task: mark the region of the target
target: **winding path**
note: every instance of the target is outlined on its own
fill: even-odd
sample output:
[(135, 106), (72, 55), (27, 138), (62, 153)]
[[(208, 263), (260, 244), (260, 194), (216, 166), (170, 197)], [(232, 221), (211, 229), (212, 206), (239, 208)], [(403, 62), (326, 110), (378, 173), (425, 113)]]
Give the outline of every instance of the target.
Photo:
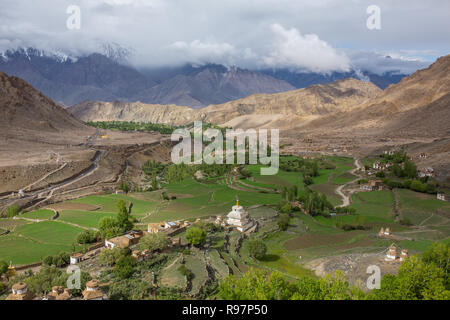
[(339, 207), (345, 207), (349, 205), (350, 205), (350, 197), (351, 193), (348, 195), (344, 194), (342, 190), (348, 185), (360, 179), (360, 176), (355, 173), (362, 168), (362, 166), (359, 159), (355, 159), (354, 165), (356, 166), (355, 168), (348, 172), (356, 176), (356, 178), (344, 184), (337, 187), (335, 191), (335, 193), (339, 195), (343, 200), (343, 204), (338, 206)]

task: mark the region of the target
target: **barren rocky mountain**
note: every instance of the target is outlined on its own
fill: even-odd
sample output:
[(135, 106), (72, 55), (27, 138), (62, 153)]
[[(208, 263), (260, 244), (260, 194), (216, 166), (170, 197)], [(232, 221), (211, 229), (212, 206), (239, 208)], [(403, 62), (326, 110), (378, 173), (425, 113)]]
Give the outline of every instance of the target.
[(81, 121), (72, 116), (69, 112), (46, 97), (23, 80), (16, 77), (10, 77), (0, 71), (0, 131), (2, 135), (5, 135), (24, 130), (35, 130), (45, 132), (54, 133), (64, 131), (85, 130), (89, 130)]
[[(307, 129), (320, 128), (332, 128), (337, 130), (352, 131), (356, 128), (367, 130), (396, 132), (396, 124), (390, 121), (396, 119), (398, 125), (408, 128), (409, 133), (417, 131), (417, 122), (420, 122), (420, 127), (431, 128), (443, 135), (447, 135), (450, 121), (443, 121), (439, 118), (447, 119), (443, 113), (448, 112), (448, 100), (445, 96), (450, 93), (450, 55), (440, 58), (427, 69), (420, 70), (410, 76), (403, 79), (400, 83), (390, 86), (379, 95), (363, 104), (350, 112), (337, 113), (311, 122)], [(427, 130), (422, 130), (422, 134), (427, 134)], [(412, 125), (407, 125), (408, 121)]]
[[(195, 120), (202, 120), (217, 124), (224, 124), (231, 121), (239, 121), (243, 119), (246, 125), (255, 127), (265, 126), (278, 119), (291, 120), (297, 117), (302, 118), (315, 117), (339, 111), (352, 109), (381, 93), (380, 89), (371, 83), (353, 79), (346, 79), (323, 85), (315, 85), (307, 88), (275, 94), (257, 94), (220, 105), (214, 105), (198, 110), (173, 105), (167, 106), (144, 104), (140, 102), (135, 103), (105, 102), (84, 102), (69, 109), (77, 117), (85, 121), (110, 121), (115, 120), (138, 121), (145, 121), (157, 123), (165, 123), (177, 125), (189, 123)], [(227, 125), (237, 126), (235, 122)]]
[(242, 69), (234, 67), (229, 69), (221, 65), (207, 65), (199, 68), (195, 68), (184, 74), (179, 74), (135, 96), (138, 100), (161, 104), (172, 104), (183, 105), (198, 108), (211, 104), (218, 104), (248, 96), (257, 93), (275, 93), (296, 89), (291, 85), (283, 80), (279, 80), (265, 74)]
[(140, 102), (131, 103), (115, 101), (114, 102), (86, 101), (67, 109), (71, 112), (78, 118), (84, 121), (127, 121), (161, 123), (175, 125), (182, 125), (194, 121), (197, 112), (191, 108), (173, 105), (157, 105), (147, 104)]

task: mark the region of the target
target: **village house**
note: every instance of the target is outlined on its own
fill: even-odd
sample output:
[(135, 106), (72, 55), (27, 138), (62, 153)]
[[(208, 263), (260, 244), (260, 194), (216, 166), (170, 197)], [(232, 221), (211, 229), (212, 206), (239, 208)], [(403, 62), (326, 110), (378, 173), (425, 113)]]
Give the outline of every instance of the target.
[(442, 193), (437, 193), (437, 199), (443, 201), (449, 202), (450, 200), (450, 196), (448, 194)]
[(164, 224), (160, 223), (149, 223), (147, 229), (148, 233), (157, 233), (161, 231), (164, 231)]
[(165, 222), (164, 224), (164, 228), (167, 229), (175, 229), (180, 227), (180, 223), (171, 221), (169, 222)]
[(426, 153), (423, 152), (419, 154), (419, 158), (421, 159), (425, 159), (429, 157), (428, 156)]
[(34, 294), (28, 290), (27, 284), (24, 282), (18, 282), (12, 286), (12, 293), (5, 299), (8, 300), (33, 300), (34, 296)]
[(131, 247), (132, 246), (137, 244), (144, 235), (144, 231), (138, 230), (140, 231), (131, 231), (123, 235), (115, 237), (111, 239), (106, 239), (105, 242), (105, 247), (109, 249), (112, 249), (116, 247), (122, 248), (122, 249)]
[(71, 255), (70, 256), (70, 265), (71, 263), (73, 265), (78, 263), (84, 260), (83, 259), (84, 255), (81, 253), (75, 253)]
[(232, 207), (232, 211), (227, 215), (227, 224), (235, 228), (239, 231), (241, 232), (245, 232), (255, 226), (255, 222), (249, 218), (249, 216), (245, 209), (241, 206), (239, 204), (239, 200), (237, 200), (236, 205)]
[(376, 171), (383, 170), (387, 170), (394, 165), (393, 164), (392, 162), (387, 163), (375, 162), (373, 165), (373, 169), (378, 170)]
[(378, 180), (371, 180), (373, 181), (368, 181), (370, 182), (366, 184), (362, 184), (360, 187), (361, 190), (366, 191), (375, 191), (382, 190), (383, 188), (382, 182)]
[(105, 300), (102, 292), (99, 287), (98, 281), (94, 279), (86, 283), (86, 288), (82, 293), (84, 301), (85, 300)]
[(418, 176), (419, 178), (426, 177), (434, 177), (434, 169), (432, 167), (428, 167), (423, 169), (422, 169), (418, 171)]
[(53, 286), (51, 292), (47, 294), (47, 300), (69, 300), (72, 298), (71, 291), (70, 289), (65, 288), (61, 286)]

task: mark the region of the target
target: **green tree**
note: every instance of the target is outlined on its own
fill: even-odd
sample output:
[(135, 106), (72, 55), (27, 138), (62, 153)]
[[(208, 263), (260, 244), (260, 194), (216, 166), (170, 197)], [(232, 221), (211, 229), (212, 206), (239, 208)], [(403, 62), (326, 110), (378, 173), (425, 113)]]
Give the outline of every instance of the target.
[(129, 185), (125, 182), (121, 181), (123, 182), (120, 182), (118, 186), (118, 190), (122, 190), (123, 191), (127, 194), (129, 193)]
[(103, 265), (112, 267), (111, 266), (115, 265), (117, 261), (123, 257), (127, 256), (129, 252), (129, 250), (124, 249), (116, 247), (116, 248), (105, 250), (102, 251), (99, 256), (99, 262)]
[(116, 219), (118, 227), (121, 229), (121, 232), (125, 232), (131, 230), (133, 227), (133, 222), (131, 219), (128, 209), (124, 200), (120, 199), (117, 204), (118, 209), (118, 213)]
[(287, 214), (284, 213), (279, 216), (278, 221), (277, 223), (280, 229), (280, 230), (284, 231), (287, 230), (288, 226), (289, 226), (290, 218), (288, 214)]
[(96, 232), (92, 230), (86, 230), (77, 235), (77, 236), (76, 240), (78, 244), (86, 244), (93, 243), (97, 241), (98, 236), (97, 232)]
[(100, 219), (99, 224), (99, 231), (102, 238), (104, 239), (113, 237), (121, 233), (121, 229), (118, 224), (116, 219), (115, 219), (111, 217), (104, 217)]
[(260, 240), (249, 240), (247, 244), (250, 256), (251, 256), (259, 260), (261, 260), (266, 255), (267, 249), (267, 248), (264, 242)]
[(136, 265), (136, 260), (132, 257), (128, 255), (127, 256), (121, 257), (116, 263), (114, 267), (113, 272), (122, 279), (126, 279), (131, 277), (134, 274)]
[(139, 246), (141, 250), (151, 250), (149, 251), (161, 250), (165, 248), (168, 244), (168, 238), (166, 234), (164, 233), (158, 232), (160, 233), (150, 233), (144, 236), (140, 241)]
[(0, 262), (0, 276), (8, 271), (8, 263), (2, 260)]
[(206, 238), (207, 234), (204, 230), (198, 227), (193, 226), (189, 228), (188, 228), (186, 232), (186, 237), (187, 241), (193, 245), (197, 246), (202, 245), (206, 242)]

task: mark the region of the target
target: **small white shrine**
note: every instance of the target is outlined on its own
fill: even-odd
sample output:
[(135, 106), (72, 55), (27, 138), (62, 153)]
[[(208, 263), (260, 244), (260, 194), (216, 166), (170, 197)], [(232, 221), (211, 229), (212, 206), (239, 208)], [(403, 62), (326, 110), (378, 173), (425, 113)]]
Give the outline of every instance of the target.
[(234, 227), (241, 232), (245, 232), (255, 225), (254, 221), (250, 219), (248, 214), (245, 209), (241, 206), (239, 204), (239, 200), (237, 200), (235, 205), (232, 208), (232, 212), (231, 210), (227, 216), (226, 224), (231, 226)]

